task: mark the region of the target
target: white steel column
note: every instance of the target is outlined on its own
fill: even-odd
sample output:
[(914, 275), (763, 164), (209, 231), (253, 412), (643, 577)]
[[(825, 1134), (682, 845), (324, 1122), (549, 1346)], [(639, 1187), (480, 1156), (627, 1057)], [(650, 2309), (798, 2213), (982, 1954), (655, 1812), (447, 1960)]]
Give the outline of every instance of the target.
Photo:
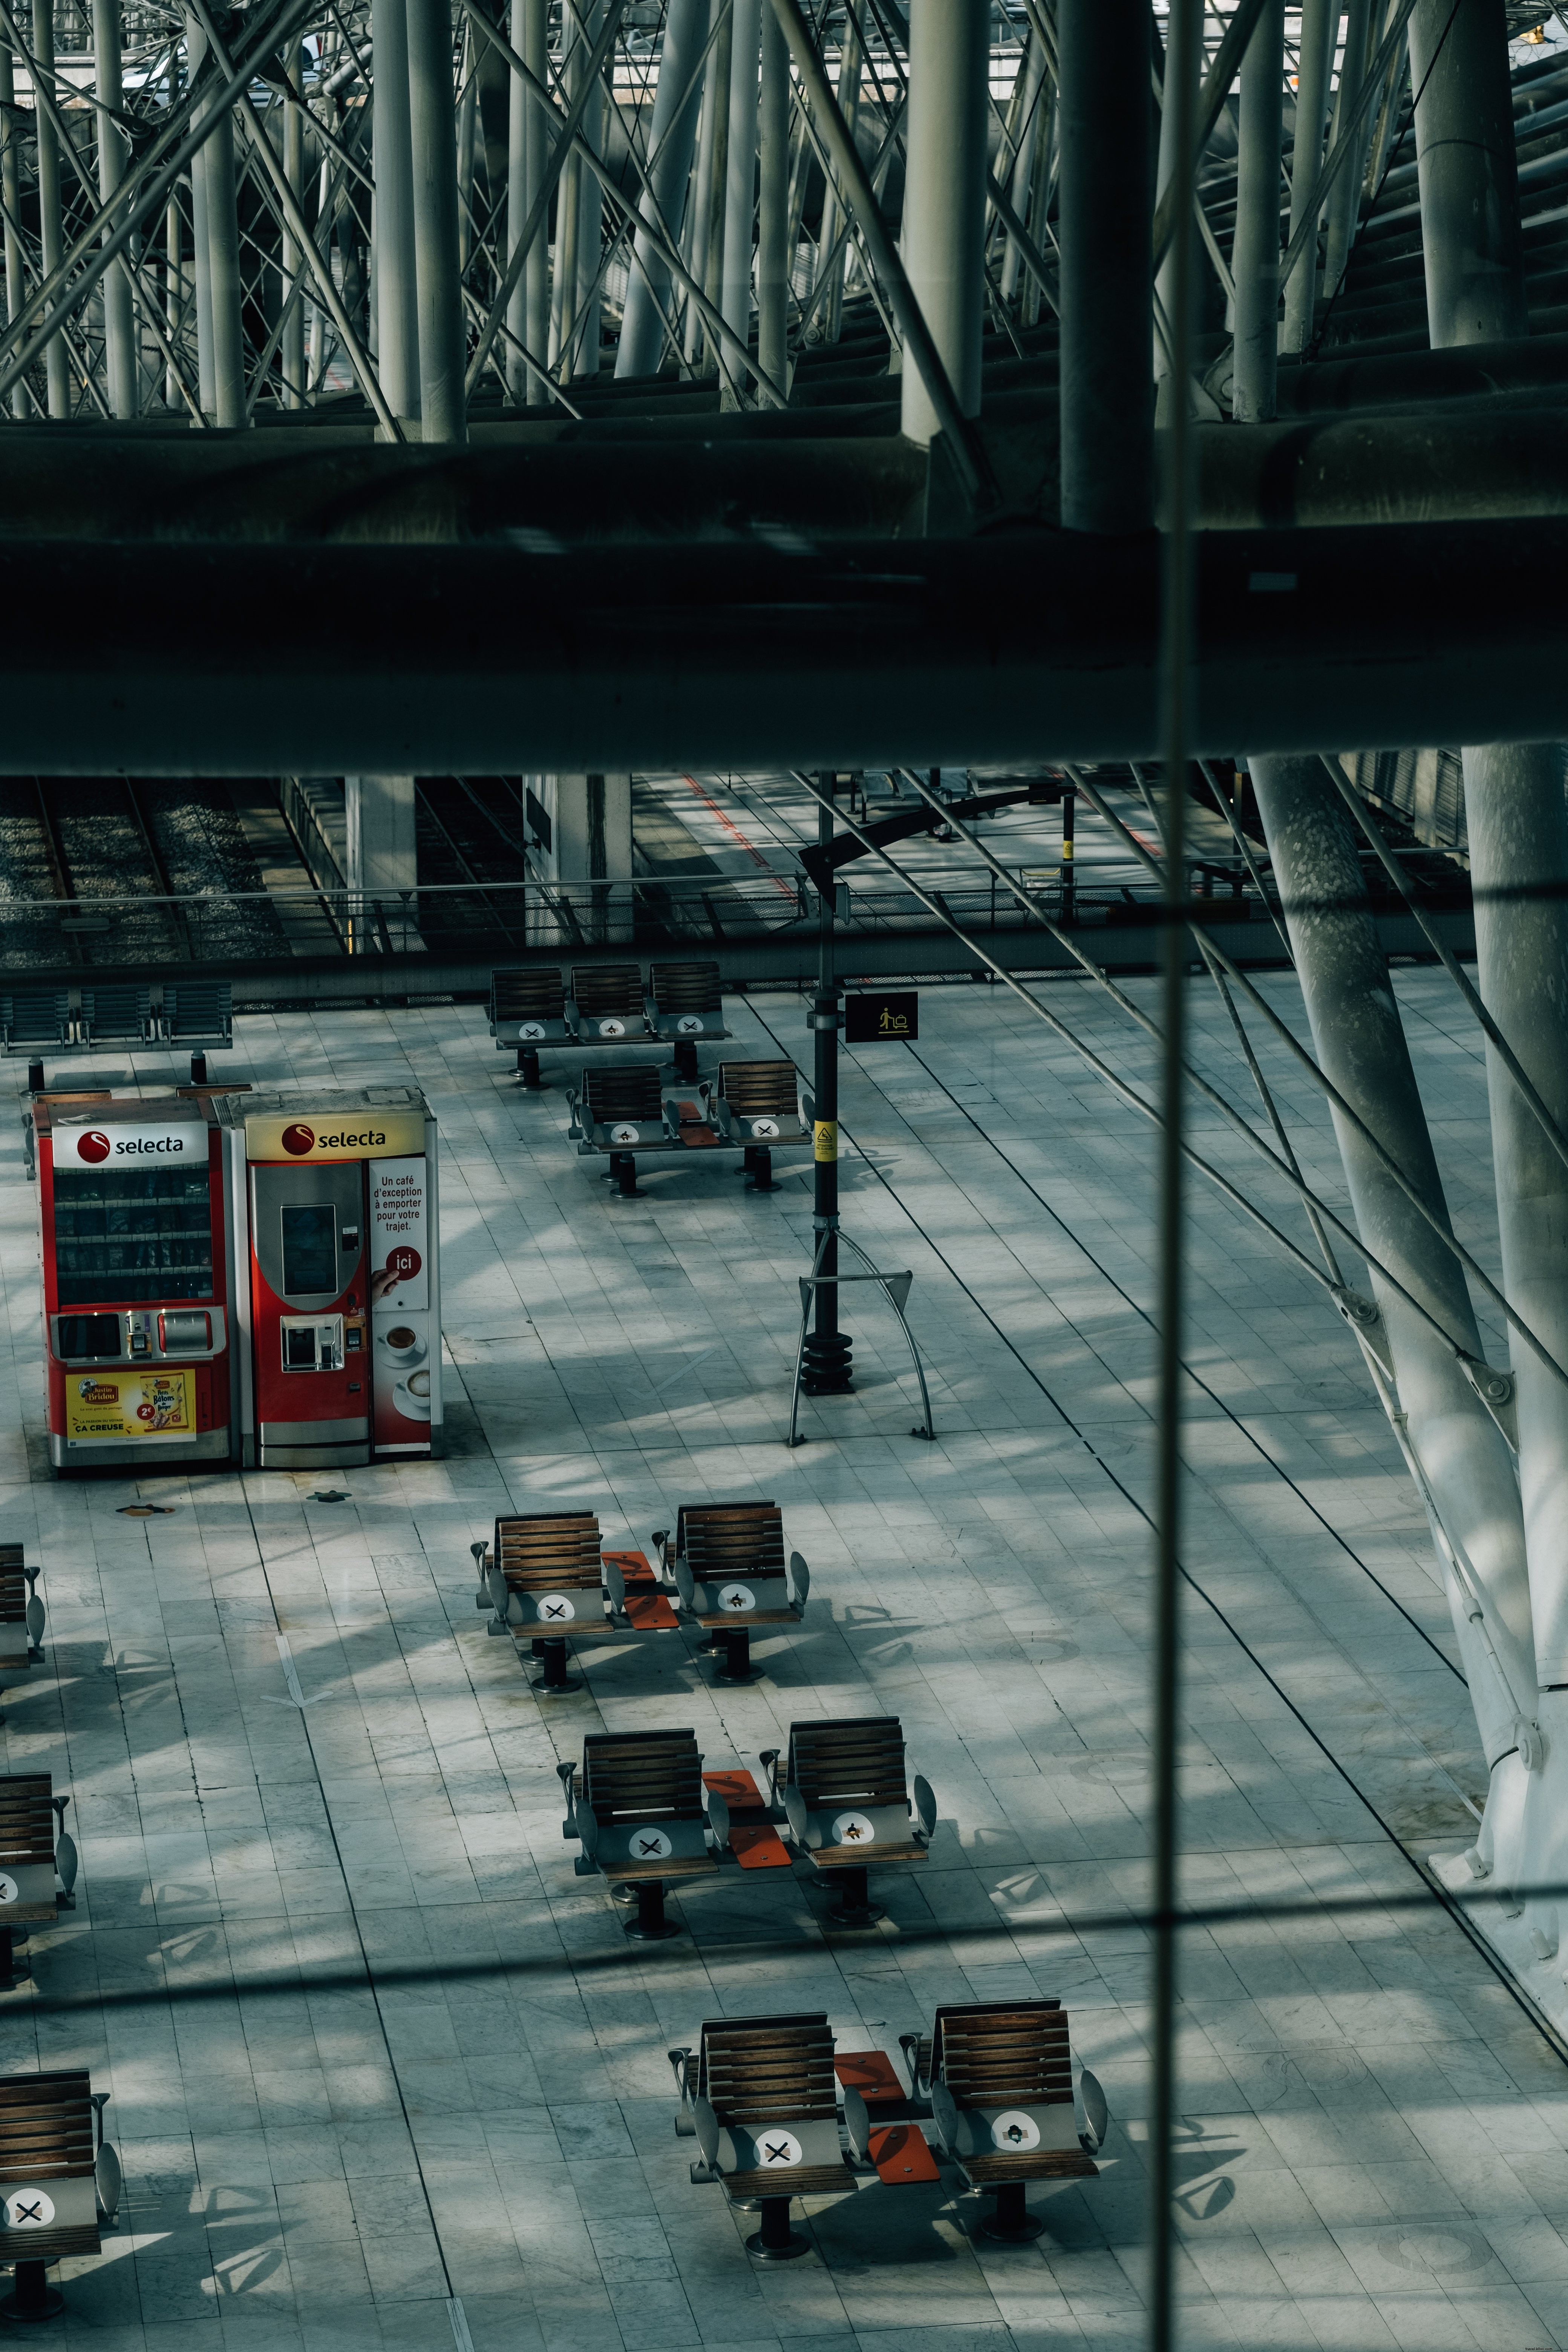
[[(983, 257), (990, 10), (973, 0), (911, 0), (906, 179), (901, 248), (903, 266), (963, 415), (979, 414), (984, 300)], [(927, 446), (940, 428), (918, 369), (906, 362), (901, 378), (901, 430), (908, 438)]]
[[(672, 238), (679, 244), (700, 104), (701, 79), (697, 70), (709, 29), (710, 0), (670, 0), (649, 136), (648, 184), (641, 199), (640, 219), (652, 222), (656, 207)], [(615, 373), (617, 379), (651, 373), (658, 368), (665, 343), (666, 323), (662, 306), (669, 283), (669, 271), (640, 226), (637, 233)]]
[(729, 97), (721, 315), (743, 344), (750, 337), (753, 229), (759, 115), (760, 15), (762, 0), (732, 0), (732, 38)]
[[(92, 17), (98, 106), (96, 116), (100, 199), (110, 198), (124, 175), (127, 141), (117, 117), (123, 108), (121, 0), (93, 0)], [(132, 419), (140, 413), (140, 383), (132, 290), (124, 262), (112, 262), (101, 281), (105, 327), (107, 383), (110, 405), (116, 418)]]
[[(20, 241), (14, 225), (20, 220), (20, 131), (15, 110), (14, 56), (8, 45), (0, 38), (0, 192), (5, 206), (4, 247), (6, 283), (6, 324), (13, 324), (24, 299), (23, 268)], [(32, 411), (26, 385), (20, 382), (12, 389), (12, 413), (18, 421), (25, 420)]]
[(1237, 422), (1265, 422), (1275, 416), (1278, 364), (1282, 91), (1284, 63), (1284, 0), (1266, 0), (1241, 67), (1237, 196), (1232, 265), (1236, 289), (1233, 369), (1233, 415)]
[(460, 444), (466, 440), (466, 348), (459, 254), (452, 26), (448, 0), (405, 0), (418, 336), (421, 439), (426, 443)]
[[(37, 142), (42, 268), (45, 278), (50, 278), (64, 257), (64, 240), (58, 134), (46, 109), (34, 107)], [(70, 418), (72, 404), (67, 350), (62, 333), (55, 332), (46, 347), (47, 397), (49, 418), (62, 420)], [(41, 70), (52, 70), (55, 61), (53, 0), (34, 0), (32, 17), (34, 56)]]
[(377, 330), (377, 373), (387, 404), (401, 424), (420, 415), (418, 319), (415, 253), (413, 173), (408, 85), (407, 28), (405, 0), (372, 0), (374, 101), (372, 129), (375, 188), (374, 255)]
[[(1293, 240), (1306, 217), (1310, 200), (1324, 159), (1324, 133), (1328, 107), (1329, 79), (1341, 12), (1341, 0), (1302, 0), (1290, 187), (1289, 238)], [(1312, 236), (1287, 284), (1281, 350), (1292, 353), (1304, 350), (1312, 338), (1319, 278), (1318, 241)]]

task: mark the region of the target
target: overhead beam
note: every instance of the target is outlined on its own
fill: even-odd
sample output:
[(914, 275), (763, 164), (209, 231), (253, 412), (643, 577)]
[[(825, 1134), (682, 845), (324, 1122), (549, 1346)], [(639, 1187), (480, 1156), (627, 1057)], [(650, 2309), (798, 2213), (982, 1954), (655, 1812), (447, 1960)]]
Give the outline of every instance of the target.
[[(642, 547), (547, 556), (487, 547), (0, 545), (0, 763), (10, 773), (180, 775), (624, 772), (628, 769), (967, 765), (1150, 758), (1158, 749), (1159, 539), (1102, 540), (1023, 530), (972, 540), (685, 551)], [(1558, 739), (1568, 735), (1568, 666), (1561, 658), (1561, 583), (1568, 570), (1568, 520), (1208, 534), (1199, 540), (1192, 753)]]

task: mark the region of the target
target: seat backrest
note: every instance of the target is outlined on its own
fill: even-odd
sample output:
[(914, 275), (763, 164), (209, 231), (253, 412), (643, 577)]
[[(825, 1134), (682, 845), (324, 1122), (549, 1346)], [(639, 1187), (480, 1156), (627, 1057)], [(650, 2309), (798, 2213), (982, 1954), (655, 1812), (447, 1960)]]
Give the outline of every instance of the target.
[(25, 1624), (27, 1593), (24, 1570), (23, 1546), (7, 1545), (0, 1556), (0, 1624)]
[(791, 1725), (786, 1779), (796, 1787), (808, 1810), (827, 1810), (851, 1804), (863, 1809), (907, 1806), (908, 1795), (904, 1742), (899, 1717), (879, 1717), (805, 1721)]
[(833, 2037), (826, 2013), (803, 2013), (769, 2018), (707, 2021), (701, 2029), (698, 2090), (709, 2099), (721, 2124), (727, 2126), (795, 2122), (816, 2117), (830, 2120), (836, 2117), (838, 2092), (833, 2060)]
[(661, 1121), (663, 1099), (659, 1069), (656, 1065), (586, 1066), (583, 1075), (583, 1096), (594, 1123), (605, 1124), (621, 1120), (653, 1122)]
[(0, 1775), (0, 1863), (15, 1865), (52, 1864), (55, 1852), (55, 1817), (50, 1801), (52, 1788), (50, 1774)]
[(206, 1040), (228, 1045), (232, 1039), (232, 983), (228, 982), (194, 982), (184, 980), (163, 983), (163, 1026), (171, 1042)]
[(68, 992), (34, 989), (0, 995), (0, 1024), (8, 1042), (50, 1045), (64, 1041), (69, 1017)]
[(771, 1502), (681, 1507), (678, 1524), (678, 1548), (695, 1579), (709, 1582), (742, 1576), (784, 1576), (784, 1556), (781, 1509)]
[(491, 975), (491, 1017), (495, 1022), (563, 1020), (564, 1008), (564, 996), (560, 968), (495, 969)]
[(680, 1729), (643, 1733), (592, 1734), (585, 1737), (583, 1769), (583, 1799), (602, 1829), (631, 1822), (703, 1820), (707, 1814), (696, 1731)]
[(89, 2073), (72, 2070), (0, 2078), (0, 2186), (34, 2179), (89, 2176), (95, 2171), (96, 2135)]
[(722, 1012), (722, 994), (719, 963), (715, 961), (654, 963), (650, 971), (650, 992), (657, 1011), (661, 1014), (706, 1013)]
[(587, 1018), (623, 1017), (641, 1024), (643, 1012), (643, 987), (639, 965), (574, 967), (572, 972), (572, 992), (580, 1014)]
[(944, 2083), (959, 2107), (1041, 2106), (1073, 2102), (1068, 2014), (1056, 1999), (1040, 1999), (1023, 2002), (944, 2006), (937, 2010), (932, 2034), (931, 2078)]
[(85, 987), (81, 992), (82, 1020), (89, 1037), (95, 1040), (145, 1040), (149, 1031), (151, 1006), (151, 988), (129, 983)]
[(527, 1592), (544, 1592), (557, 1587), (578, 1590), (601, 1585), (599, 1524), (595, 1513), (584, 1512), (500, 1517), (495, 1521), (492, 1557), (510, 1588)]
[(794, 1115), (797, 1112), (799, 1076), (795, 1064), (788, 1059), (748, 1062), (725, 1062), (719, 1066), (718, 1093), (742, 1117)]

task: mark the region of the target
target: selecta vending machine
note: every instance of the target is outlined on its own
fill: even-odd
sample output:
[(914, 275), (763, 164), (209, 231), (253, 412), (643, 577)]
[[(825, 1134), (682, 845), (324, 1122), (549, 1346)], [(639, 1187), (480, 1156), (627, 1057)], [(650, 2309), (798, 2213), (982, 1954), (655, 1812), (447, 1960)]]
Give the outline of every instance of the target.
[(430, 1454), (438, 1450), (441, 1413), (436, 1126), (417, 1089), (389, 1087), (315, 1095), (229, 1095), (216, 1103), (228, 1156), (232, 1223), (247, 1239), (247, 1264), (236, 1285), (237, 1316), (243, 1327), (238, 1422), (241, 1459), (257, 1466), (303, 1469), (353, 1466), (377, 1459)]
[(206, 1098), (172, 1097), (69, 1104), (39, 1099), (34, 1106), (40, 1192), (49, 1457), (56, 1471), (195, 1463), (223, 1465), (235, 1457), (231, 1246), (226, 1210), (222, 1138)]
[(39, 1153), (51, 1461), (58, 1471), (197, 1463), (317, 1471), (439, 1452), (441, 1419), (436, 1128), (421, 1093), (408, 1087), (301, 1095), (239, 1093), (34, 1107)]

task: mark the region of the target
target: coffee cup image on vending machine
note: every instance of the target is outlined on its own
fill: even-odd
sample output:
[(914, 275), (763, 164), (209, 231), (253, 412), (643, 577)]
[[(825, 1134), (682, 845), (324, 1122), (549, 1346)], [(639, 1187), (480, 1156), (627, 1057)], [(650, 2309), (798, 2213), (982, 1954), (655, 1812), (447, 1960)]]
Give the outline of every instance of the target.
[(376, 1344), (391, 1362), (399, 1365), (416, 1365), (424, 1360), (427, 1352), (427, 1342), (424, 1334), (409, 1322), (397, 1322), (377, 1333)]
[(414, 1372), (397, 1383), (394, 1391), (394, 1402), (397, 1411), (410, 1420), (428, 1420), (430, 1416), (430, 1374), (426, 1370)]

